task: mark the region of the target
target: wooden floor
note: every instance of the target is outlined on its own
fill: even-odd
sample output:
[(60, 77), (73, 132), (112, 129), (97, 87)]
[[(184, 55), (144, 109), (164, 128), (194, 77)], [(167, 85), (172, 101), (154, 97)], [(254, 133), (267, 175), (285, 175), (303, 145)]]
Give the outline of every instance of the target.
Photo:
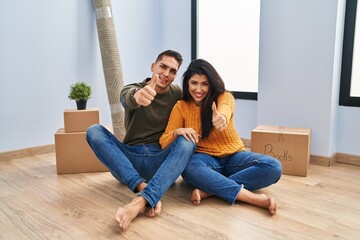
[(108, 172), (65, 175), (56, 175), (55, 154), (51, 153), (16, 159), (0, 161), (0, 239), (140, 239), (287, 239), (319, 239), (323, 240), (334, 239), (360, 239), (360, 167), (337, 163), (330, 167), (310, 165), (308, 177), (283, 176), (277, 184), (259, 191), (276, 197), (279, 207), (276, 216), (270, 216), (266, 210), (240, 203), (230, 206), (223, 200), (213, 197), (202, 201), (201, 206), (193, 206), (189, 200), (192, 189), (179, 178), (162, 199), (163, 206), (162, 215), (151, 219), (142, 215), (135, 219), (126, 232), (120, 232), (113, 218), (117, 207), (128, 203), (135, 195), (124, 186), (118, 183)]

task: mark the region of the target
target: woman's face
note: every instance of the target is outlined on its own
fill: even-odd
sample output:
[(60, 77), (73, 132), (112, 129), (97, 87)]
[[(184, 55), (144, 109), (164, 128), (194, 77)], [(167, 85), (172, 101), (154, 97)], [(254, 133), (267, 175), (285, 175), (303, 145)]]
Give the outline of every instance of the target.
[(201, 105), (202, 102), (207, 95), (209, 90), (209, 82), (207, 76), (203, 75), (195, 74), (189, 79), (189, 92), (191, 96), (194, 100), (197, 105)]

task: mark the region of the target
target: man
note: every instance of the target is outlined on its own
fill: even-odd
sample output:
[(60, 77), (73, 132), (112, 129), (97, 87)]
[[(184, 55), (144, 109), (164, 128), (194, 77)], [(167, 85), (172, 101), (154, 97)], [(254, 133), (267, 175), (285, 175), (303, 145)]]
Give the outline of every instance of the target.
[(196, 144), (182, 137), (173, 142), (170, 146), (163, 150), (159, 144), (159, 138), (165, 130), (169, 116), (174, 105), (182, 96), (182, 89), (177, 85), (172, 84), (183, 61), (180, 53), (170, 50), (161, 52), (151, 67), (152, 77), (146, 79), (142, 82), (125, 86), (121, 92), (121, 103), (125, 109), (125, 124), (126, 134), (122, 142), (118, 141), (115, 136), (99, 124), (89, 127), (86, 137), (89, 144), (97, 156), (109, 170), (117, 180), (127, 185), (129, 189), (138, 194), (132, 201), (123, 207), (118, 207), (115, 218), (121, 229), (126, 230), (131, 222), (139, 213), (144, 211), (146, 216), (153, 217), (159, 214), (161, 210), (161, 204), (160, 199), (180, 175), (185, 168), (196, 147)]

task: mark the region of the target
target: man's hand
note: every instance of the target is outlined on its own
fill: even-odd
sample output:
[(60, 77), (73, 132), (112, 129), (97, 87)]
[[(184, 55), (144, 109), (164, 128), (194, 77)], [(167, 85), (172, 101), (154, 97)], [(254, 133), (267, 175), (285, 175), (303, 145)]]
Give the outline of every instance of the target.
[(225, 116), (222, 114), (218, 112), (215, 102), (213, 102), (212, 107), (213, 114), (212, 119), (212, 121), (214, 128), (221, 130), (221, 131), (225, 129), (227, 125), (227, 121)]
[(145, 87), (137, 91), (134, 95), (134, 96), (136, 103), (142, 106), (146, 106), (150, 105), (156, 95), (155, 87), (157, 82), (159, 78), (159, 76), (158, 74), (154, 74), (153, 78), (151, 79)]

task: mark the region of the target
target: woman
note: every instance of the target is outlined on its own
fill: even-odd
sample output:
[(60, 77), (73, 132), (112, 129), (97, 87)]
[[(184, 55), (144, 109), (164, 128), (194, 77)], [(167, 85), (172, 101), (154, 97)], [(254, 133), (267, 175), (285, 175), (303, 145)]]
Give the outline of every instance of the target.
[(213, 66), (208, 62), (202, 59), (192, 61), (183, 76), (183, 99), (177, 102), (173, 109), (166, 129), (160, 140), (161, 148), (165, 148), (180, 135), (184, 136), (187, 140), (197, 143), (196, 152), (191, 158), (182, 175), (185, 181), (195, 187), (191, 199), (194, 205), (199, 205), (201, 200), (213, 195), (220, 197), (232, 204), (236, 201), (240, 201), (268, 209), (271, 214), (276, 214), (277, 207), (275, 199), (264, 194), (258, 194), (250, 191), (269, 186), (280, 179), (282, 168), (280, 162), (273, 157), (246, 151), (243, 143), (236, 131), (234, 124), (234, 112), (235, 100), (231, 93), (225, 90), (224, 82)]

